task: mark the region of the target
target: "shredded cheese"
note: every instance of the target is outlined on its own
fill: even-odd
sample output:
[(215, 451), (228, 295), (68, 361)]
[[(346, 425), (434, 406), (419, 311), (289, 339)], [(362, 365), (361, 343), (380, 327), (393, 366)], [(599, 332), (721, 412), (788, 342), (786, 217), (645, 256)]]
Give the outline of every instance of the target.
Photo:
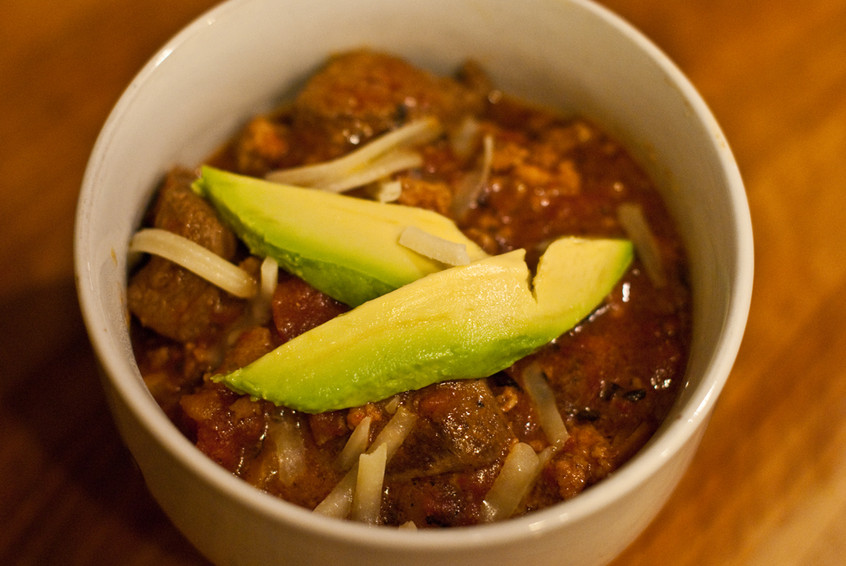
[(383, 180), (382, 182), (378, 183), (375, 194), (375, 199), (380, 202), (386, 203), (387, 202), (394, 202), (398, 200), (402, 193), (402, 182), (398, 180)]
[(625, 203), (618, 206), (617, 213), (618, 220), (629, 238), (631, 240), (649, 278), (656, 287), (663, 287), (666, 283), (666, 276), (661, 258), (660, 251), (657, 241), (646, 219), (640, 206), (632, 203)]
[(423, 230), (416, 226), (408, 226), (401, 233), (397, 243), (415, 252), (450, 266), (465, 265), (471, 263), (465, 244), (454, 242), (441, 238)]
[[(386, 462), (390, 460), (412, 430), (417, 420), (417, 415), (401, 406), (399, 406), (393, 416), (383, 428), (365, 453), (372, 453), (380, 449), (384, 446)], [(360, 459), (323, 500), (314, 509), (314, 513), (336, 518), (345, 518), (350, 515), (358, 480)]]
[(384, 407), (386, 412), (392, 415), (395, 414), (400, 405), (400, 400), (399, 396), (395, 395), (386, 402)]
[(324, 180), (313, 184), (314, 188), (332, 192), (343, 192), (355, 188), (364, 186), (368, 184), (388, 177), (400, 171), (419, 167), (424, 163), (421, 155), (414, 150), (399, 148), (380, 156), (359, 169), (349, 171), (340, 178)]
[(262, 261), (260, 269), (260, 277), (259, 290), (252, 303), (252, 314), (253, 320), (257, 323), (262, 324), (270, 319), (271, 313), (271, 305), (273, 296), (278, 283), (279, 266), (276, 260), (268, 256)]
[(558, 449), (567, 441), (569, 435), (562, 417), (557, 407), (553, 391), (546, 380), (540, 367), (536, 364), (531, 364), (522, 372), (523, 384), (537, 412), (540, 425), (551, 445)]
[(308, 473), (308, 461), (306, 455), (306, 447), (302, 429), (292, 419), (287, 418), (274, 422), (267, 429), (267, 438), (271, 440), (275, 447), (277, 472), (284, 481), (292, 481)]
[(387, 444), (382, 444), (372, 452), (363, 454), (359, 457), (358, 470), (350, 517), (354, 520), (373, 525), (378, 523), (380, 519), (385, 470), (387, 459)]
[(273, 258), (268, 256), (264, 258), (261, 265), (260, 272), (261, 276), (260, 295), (265, 302), (270, 303), (278, 283), (278, 262)]
[(392, 417), (379, 433), (368, 451), (373, 451), (383, 444), (387, 445), (388, 457), (390, 459), (402, 444), (410, 433), (417, 421), (417, 415), (400, 405)]
[(147, 228), (139, 231), (131, 238), (128, 251), (153, 254), (169, 260), (194, 273), (235, 296), (241, 298), (251, 298), (257, 293), (257, 282), (249, 273), (189, 239), (163, 229)]
[(422, 164), (422, 156), (409, 148), (432, 141), (441, 134), (442, 128), (436, 118), (426, 118), (411, 123), (379, 137), (358, 149), (337, 159), (311, 165), (273, 171), (266, 175), (267, 180), (279, 183), (303, 186), (336, 192), (341, 192), (377, 181), (402, 170), (418, 167)]
[(452, 210), (456, 217), (462, 217), (471, 208), (475, 205), (488, 182), (493, 161), (494, 145), (494, 140), (492, 135), (488, 134), (483, 139), (482, 158), (479, 167), (475, 170), (465, 175), (454, 196), (452, 206)]
[(365, 416), (359, 423), (353, 431), (344, 447), (338, 457), (337, 462), (338, 467), (342, 470), (349, 470), (354, 464), (361, 454), (365, 452), (369, 440), (371, 424), (372, 420), (370, 416)]
[(482, 504), (482, 517), (484, 521), (491, 522), (511, 517), (534, 483), (540, 471), (540, 464), (538, 456), (530, 445), (519, 441), (511, 449), (504, 463), (491, 488), (486, 495)]
[(314, 508), (314, 513), (334, 518), (343, 519), (349, 516), (352, 505), (353, 495), (357, 479), (357, 470), (358, 464), (356, 464), (339, 482), (321, 502)]

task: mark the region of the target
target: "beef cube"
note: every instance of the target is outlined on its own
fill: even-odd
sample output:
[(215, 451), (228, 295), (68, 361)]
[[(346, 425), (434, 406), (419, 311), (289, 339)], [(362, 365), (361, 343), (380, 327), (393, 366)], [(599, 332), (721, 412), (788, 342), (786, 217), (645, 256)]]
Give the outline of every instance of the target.
[(326, 159), (347, 151), (373, 137), (424, 116), (437, 116), (446, 124), (452, 124), (469, 114), (478, 114), (484, 107), (489, 86), (481, 73), (468, 66), (460, 76), (467, 78), (467, 84), (452, 78), (440, 77), (415, 67), (399, 58), (366, 50), (358, 50), (336, 56), (319, 72), (309, 80), (294, 102), (295, 125), (299, 131), (322, 134), (327, 155), (317, 156), (315, 160)]
[(417, 411), (421, 417), (412, 433), (389, 464), (389, 471), (397, 477), (434, 475), (482, 468), (503, 457), (515, 436), (485, 380), (448, 381), (417, 391)]
[[(185, 269), (165, 259), (154, 256), (131, 277), (127, 292), (128, 308), (142, 325), (178, 342), (186, 342), (212, 337), (238, 317), (243, 309), (243, 302)], [(176, 171), (167, 176), (153, 208), (153, 226), (174, 232), (191, 240), (230, 260), (236, 255), (236, 240), (231, 231), (221, 223), (212, 207), (189, 188), (194, 175), (183, 171)]]
[(301, 279), (292, 275), (281, 273), (271, 304), (273, 321), (280, 343), (284, 343), (348, 310), (347, 306), (322, 293)]

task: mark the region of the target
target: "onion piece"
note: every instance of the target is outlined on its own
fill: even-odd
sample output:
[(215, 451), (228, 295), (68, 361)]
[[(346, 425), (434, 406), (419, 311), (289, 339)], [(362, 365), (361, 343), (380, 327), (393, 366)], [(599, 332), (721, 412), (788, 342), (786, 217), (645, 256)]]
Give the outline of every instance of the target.
[(465, 244), (454, 242), (441, 238), (423, 230), (416, 226), (407, 226), (401, 233), (397, 243), (420, 254), (450, 266), (465, 265), (471, 263)]
[(482, 521), (489, 522), (505, 519), (512, 516), (520, 503), (532, 487), (540, 471), (540, 464), (538, 456), (530, 445), (519, 441), (511, 449), (504, 463), (491, 488), (486, 495), (482, 503)]
[(453, 214), (458, 218), (462, 218), (467, 211), (477, 202), (489, 179), (493, 159), (494, 143), (493, 136), (489, 134), (483, 138), (483, 151), (482, 160), (478, 169), (466, 175), (461, 182), (453, 198), (452, 209)]
[(381, 511), (382, 495), (387, 457), (387, 445), (383, 444), (370, 453), (361, 454), (359, 459), (355, 490), (352, 503), (351, 516), (353, 520), (373, 525), (379, 522)]
[(540, 425), (550, 443), (558, 449), (562, 447), (569, 437), (568, 432), (556, 404), (554, 394), (539, 366), (534, 362), (526, 368), (522, 374), (524, 387), (531, 400), (533, 405), (537, 412)]
[(666, 278), (657, 241), (639, 205), (631, 203), (622, 203), (617, 209), (618, 220), (629, 238), (633, 242), (636, 252), (642, 263), (647, 275), (655, 286), (659, 288), (666, 284)]
[(438, 137), (442, 131), (440, 124), (436, 118), (430, 117), (413, 122), (379, 137), (350, 153), (336, 159), (311, 165), (273, 171), (266, 175), (267, 180), (279, 183), (312, 187), (339, 192), (360, 186), (387, 176), (397, 171), (419, 166), (423, 159), (416, 152), (412, 152), (408, 148), (429, 142)]
[(192, 240), (163, 229), (147, 228), (138, 231), (132, 238), (129, 245), (129, 252), (137, 252), (153, 254), (171, 261), (192, 272), (222, 289), (239, 298), (252, 298), (257, 293), (257, 282), (248, 272), (231, 263)]
[(365, 452), (369, 439), (371, 424), (372, 420), (370, 416), (365, 416), (355, 428), (350, 436), (341, 452), (338, 456), (337, 463), (338, 467), (342, 470), (349, 470), (355, 463), (361, 454)]

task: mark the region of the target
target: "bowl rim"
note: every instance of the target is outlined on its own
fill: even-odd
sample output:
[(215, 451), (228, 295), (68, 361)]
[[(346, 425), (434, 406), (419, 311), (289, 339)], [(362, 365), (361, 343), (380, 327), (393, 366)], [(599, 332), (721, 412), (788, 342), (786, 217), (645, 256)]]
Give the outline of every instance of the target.
[(203, 13), (165, 43), (141, 69), (118, 100), (99, 134), (86, 169), (77, 209), (74, 239), (74, 260), (78, 298), (91, 343), (105, 376), (134, 416), (173, 459), (229, 498), (254, 509), (267, 518), (338, 540), (381, 548), (408, 549), (466, 549), (496, 541), (506, 543), (532, 536), (588, 516), (608, 506), (654, 473), (687, 443), (707, 421), (733, 366), (744, 332), (752, 296), (753, 260), (752, 226), (743, 183), (732, 153), (714, 117), (703, 99), (680, 69), (655, 45), (633, 26), (610, 10), (589, 0), (564, 0), (580, 6), (606, 21), (647, 53), (680, 91), (698, 120), (723, 143), (714, 143), (724, 183), (731, 198), (732, 223), (735, 233), (734, 277), (729, 283), (729, 301), (719, 341), (714, 347), (701, 382), (672, 422), (665, 422), (648, 444), (611, 476), (572, 499), (524, 516), (497, 523), (439, 530), (408, 530), (389, 528), (378, 528), (322, 517), (259, 490), (231, 474), (201, 453), (169, 420), (143, 385), (133, 361), (125, 359), (115, 346), (115, 338), (102, 330), (102, 321), (98, 314), (99, 300), (90, 281), (90, 267), (84, 254), (89, 248), (87, 231), (87, 205), (96, 189), (97, 171), (117, 124), (130, 107), (134, 95), (171, 53), (210, 25), (251, 0), (228, 0)]

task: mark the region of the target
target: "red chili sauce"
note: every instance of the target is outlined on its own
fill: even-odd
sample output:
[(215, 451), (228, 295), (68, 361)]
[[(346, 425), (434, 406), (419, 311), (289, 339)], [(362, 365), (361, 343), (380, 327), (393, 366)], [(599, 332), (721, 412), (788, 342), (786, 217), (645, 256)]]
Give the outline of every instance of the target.
[[(626, 237), (617, 215), (618, 205), (631, 202), (640, 207), (656, 240), (666, 281), (656, 286), (637, 258), (602, 306), (576, 327), (509, 369), (486, 379), (444, 383), (398, 395), (399, 402), (418, 416), (416, 427), (387, 466), (381, 516), (383, 524), (441, 527), (479, 523), (482, 502), (513, 443), (524, 441), (540, 452), (548, 443), (521, 382), (528, 363), (538, 364), (554, 392), (570, 438), (545, 466), (515, 516), (574, 497), (621, 466), (650, 438), (673, 404), (683, 378), (689, 346), (691, 310), (685, 254), (671, 219), (651, 181), (623, 148), (588, 121), (529, 106), (497, 91), (479, 68), (468, 63), (453, 77), (438, 77), (391, 56), (363, 50), (337, 55), (309, 79), (293, 100), (274, 113), (255, 117), (208, 163), (243, 174), (262, 176), (274, 169), (323, 161), (349, 152), (374, 137), (423, 116), (437, 115), (449, 134), (423, 147), (424, 167), (395, 175), (403, 184), (399, 203), (431, 209), (454, 218), (462, 230), (492, 255), (525, 247), (531, 267), (550, 239), (565, 235)], [(343, 476), (335, 461), (355, 426), (366, 416), (372, 417), (371, 439), (390, 418), (388, 401), (313, 416), (237, 394), (207, 377), (242, 366), (284, 342), (349, 309), (293, 276), (281, 272), (269, 325), (242, 328), (249, 305), (166, 260), (153, 256), (131, 274), (128, 298), (136, 357), (149, 389), (168, 416), (202, 452), (243, 480), (297, 505), (313, 509)], [(161, 184), (144, 224), (175, 231), (257, 274), (260, 258), (251, 257), (206, 202), (189, 190), (194, 171), (174, 169)], [(479, 186), (483, 140), (488, 134), (494, 145), (490, 165)], [(353, 193), (367, 199), (367, 189)]]

